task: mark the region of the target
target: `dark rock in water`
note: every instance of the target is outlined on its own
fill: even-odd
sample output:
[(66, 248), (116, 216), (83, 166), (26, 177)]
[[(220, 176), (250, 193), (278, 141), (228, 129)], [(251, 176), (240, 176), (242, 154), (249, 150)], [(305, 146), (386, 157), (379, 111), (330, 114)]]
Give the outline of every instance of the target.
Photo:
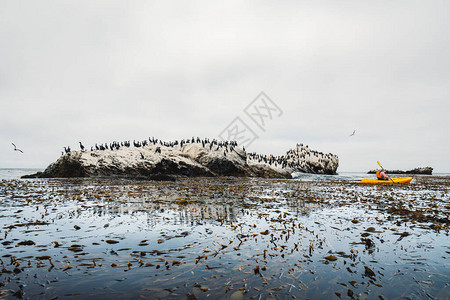
[(227, 176), (231, 174), (234, 176), (239, 177), (247, 177), (252, 175), (248, 168), (241, 167), (234, 162), (225, 158), (220, 158), (209, 161), (205, 166), (213, 172), (218, 175)]
[(109, 176), (131, 178), (142, 180), (175, 180), (176, 176), (197, 177), (204, 176), (208, 177), (219, 176), (254, 177), (281, 178), (292, 178), (291, 172), (303, 172), (323, 174), (335, 174), (338, 164), (337, 156), (329, 154), (325, 155), (319, 152), (297, 145), (296, 150), (289, 150), (285, 155), (276, 157), (272, 156), (258, 156), (247, 154), (243, 148), (216, 144), (212, 146), (208, 143), (196, 143), (195, 142), (168, 146), (160, 144), (151, 144), (140, 147), (124, 147), (113, 150), (76, 151), (63, 155), (44, 170), (35, 174), (23, 176), (22, 178), (37, 178)]
[(46, 168), (43, 172), (38, 172), (34, 174), (21, 176), (23, 178), (64, 178), (81, 177), (85, 177), (89, 176), (83, 164), (77, 159), (73, 156), (69, 155), (64, 155), (55, 163), (53, 163)]
[(61, 160), (59, 164), (52, 164), (43, 172), (52, 175), (49, 177), (62, 177), (66, 178), (75, 177), (87, 177), (88, 174), (83, 164), (77, 159), (72, 156), (68, 155)]
[(22, 179), (26, 179), (39, 178), (45, 178), (43, 172), (37, 172), (37, 173), (25, 175), (21, 176)]
[[(419, 167), (421, 168), (417, 168), (410, 170), (405, 171), (401, 170), (386, 170), (387, 173), (392, 174), (413, 174), (428, 175), (432, 175), (433, 168), (431, 167)], [(370, 174), (376, 174), (377, 170), (371, 170), (367, 173)]]
[(255, 175), (255, 177), (268, 178), (284, 178), (288, 179), (292, 178), (292, 177), (291, 173), (287, 172), (283, 173), (278, 172), (273, 169), (269, 167), (253, 166), (251, 168), (252, 171)]

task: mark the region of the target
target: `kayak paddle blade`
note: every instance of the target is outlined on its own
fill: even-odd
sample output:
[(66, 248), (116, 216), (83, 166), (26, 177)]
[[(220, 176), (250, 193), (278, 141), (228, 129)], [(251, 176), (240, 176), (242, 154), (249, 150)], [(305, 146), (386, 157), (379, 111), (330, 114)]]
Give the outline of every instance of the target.
[(383, 168), (380, 162), (378, 161), (377, 160), (378, 165), (383, 169)]

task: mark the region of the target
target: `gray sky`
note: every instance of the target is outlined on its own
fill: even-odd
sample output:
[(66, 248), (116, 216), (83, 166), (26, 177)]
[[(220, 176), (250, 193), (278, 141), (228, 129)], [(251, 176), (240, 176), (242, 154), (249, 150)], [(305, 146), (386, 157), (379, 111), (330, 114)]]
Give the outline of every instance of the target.
[[(406, 169), (421, 166), (433, 166), (436, 172), (450, 172), (449, 100), (450, 74), (450, 1), (223, 1), (218, 4), (213, 1), (40, 1), (0, 0), (0, 167), (45, 167), (59, 157), (65, 145), (77, 149), (80, 140), (86, 147), (98, 143), (153, 137), (170, 140), (195, 136), (215, 138), (237, 115), (260, 136), (246, 150), (280, 155), (300, 142), (320, 151), (336, 153), (340, 159), (339, 171), (366, 171), (377, 167), (376, 161), (380, 160), (387, 169)], [(244, 113), (244, 109), (262, 90), (282, 109), (283, 114), (267, 122), (265, 131), (260, 130)], [(11, 141), (23, 150), (24, 154), (14, 152)]]

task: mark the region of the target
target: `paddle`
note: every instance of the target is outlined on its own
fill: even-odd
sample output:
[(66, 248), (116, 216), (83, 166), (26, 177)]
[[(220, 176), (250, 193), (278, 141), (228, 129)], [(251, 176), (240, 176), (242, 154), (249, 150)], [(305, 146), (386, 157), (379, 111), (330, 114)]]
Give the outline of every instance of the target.
[[(377, 160), (378, 165), (383, 169), (381, 170), (385, 170), (382, 166), (380, 162), (378, 161)], [(392, 182), (395, 183), (393, 179), (389, 177)]]

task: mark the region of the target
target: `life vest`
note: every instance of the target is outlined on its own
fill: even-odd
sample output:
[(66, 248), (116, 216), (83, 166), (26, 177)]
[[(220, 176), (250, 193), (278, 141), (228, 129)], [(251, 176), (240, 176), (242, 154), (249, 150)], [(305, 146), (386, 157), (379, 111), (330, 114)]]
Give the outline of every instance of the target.
[(384, 179), (381, 175), (381, 171), (377, 171), (376, 173), (377, 179), (383, 180)]

